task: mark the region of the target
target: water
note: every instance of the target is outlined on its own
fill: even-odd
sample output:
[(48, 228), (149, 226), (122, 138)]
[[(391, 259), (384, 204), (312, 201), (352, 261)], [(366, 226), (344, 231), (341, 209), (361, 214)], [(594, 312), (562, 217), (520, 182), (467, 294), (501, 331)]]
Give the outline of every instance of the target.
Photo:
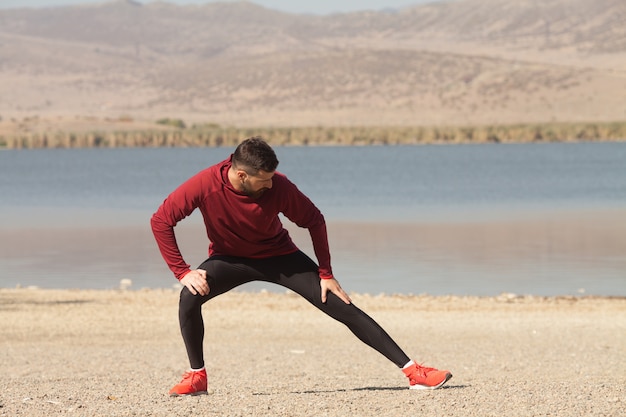
[[(591, 143), (581, 144), (470, 145), (373, 147), (278, 147), (279, 168), (322, 209), (328, 222), (334, 269), (343, 286), (352, 291), (365, 292), (491, 295), (506, 292), (546, 295), (569, 294), (626, 295), (626, 143)], [(233, 149), (211, 148), (203, 149), (109, 149), (0, 151), (0, 286), (33, 285), (49, 288), (115, 288), (121, 278), (132, 278), (135, 287), (170, 287), (173, 281), (151, 239), (147, 223), (151, 215), (169, 192), (196, 172), (227, 157)], [(200, 263), (207, 254), (199, 217), (194, 215), (177, 227), (184, 256), (192, 264)], [(306, 233), (288, 227), (303, 250), (311, 253)], [(258, 284), (247, 287), (253, 291), (268, 285)]]

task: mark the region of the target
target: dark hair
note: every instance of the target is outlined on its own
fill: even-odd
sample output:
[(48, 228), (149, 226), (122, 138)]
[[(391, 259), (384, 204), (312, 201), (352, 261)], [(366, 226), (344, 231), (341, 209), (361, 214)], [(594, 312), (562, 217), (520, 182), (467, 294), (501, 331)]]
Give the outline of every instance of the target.
[(246, 139), (238, 145), (233, 155), (232, 162), (237, 169), (241, 169), (252, 175), (257, 174), (259, 170), (270, 172), (275, 171), (279, 162), (272, 148), (259, 136), (257, 136)]

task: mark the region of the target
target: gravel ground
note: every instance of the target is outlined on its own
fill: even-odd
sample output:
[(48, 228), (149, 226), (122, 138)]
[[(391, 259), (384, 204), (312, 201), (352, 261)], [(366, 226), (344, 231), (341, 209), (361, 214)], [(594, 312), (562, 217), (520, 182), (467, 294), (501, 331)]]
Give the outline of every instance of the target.
[(406, 377), (392, 364), (356, 339), (349, 331), (292, 294), (230, 292), (206, 304), (204, 310), (206, 329), (205, 349), (209, 376), (209, 396), (171, 398), (167, 394), (188, 366), (177, 322), (177, 291), (171, 290), (111, 291), (18, 289), (0, 289), (0, 416), (190, 416), (417, 416), (626, 416), (626, 298), (579, 297), (519, 297), (507, 294), (495, 297), (372, 296), (353, 294), (354, 303), (374, 317), (416, 361), (451, 371), (455, 375), (443, 389), (432, 391), (408, 391)]

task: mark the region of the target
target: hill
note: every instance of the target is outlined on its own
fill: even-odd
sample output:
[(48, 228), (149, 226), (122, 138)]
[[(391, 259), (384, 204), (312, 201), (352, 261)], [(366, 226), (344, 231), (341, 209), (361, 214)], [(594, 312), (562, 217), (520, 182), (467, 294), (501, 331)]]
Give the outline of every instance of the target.
[(70, 123), (78, 117), (153, 121), (162, 117), (182, 118), (189, 123), (204, 122), (242, 126), (465, 125), (557, 122), (603, 122), (626, 119), (626, 3), (620, 0), (465, 0), (427, 4), (391, 11), (350, 13), (321, 16), (287, 14), (246, 2), (236, 2), (181, 6), (164, 3), (143, 4), (122, 0), (98, 5), (0, 11), (0, 115), (4, 131), (19, 128), (25, 118)]

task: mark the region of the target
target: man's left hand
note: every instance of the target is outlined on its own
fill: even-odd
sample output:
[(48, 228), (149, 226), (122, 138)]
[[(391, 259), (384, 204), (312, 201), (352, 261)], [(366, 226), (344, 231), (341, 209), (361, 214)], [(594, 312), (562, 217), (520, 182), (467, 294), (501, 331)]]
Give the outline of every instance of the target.
[(328, 291), (334, 294), (347, 304), (351, 304), (351, 300), (347, 293), (343, 290), (337, 280), (333, 278), (329, 279), (320, 279), (321, 297), (322, 303), (326, 303), (327, 299), (327, 295)]

